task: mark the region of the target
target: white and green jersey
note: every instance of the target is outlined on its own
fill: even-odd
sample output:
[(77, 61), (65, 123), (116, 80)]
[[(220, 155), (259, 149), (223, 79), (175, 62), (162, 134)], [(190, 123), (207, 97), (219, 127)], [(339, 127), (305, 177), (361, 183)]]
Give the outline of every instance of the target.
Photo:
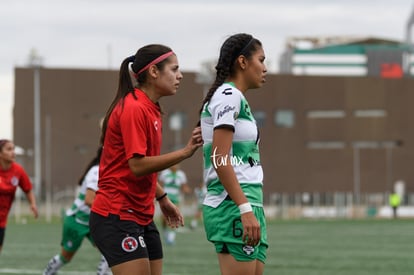
[(164, 191), (168, 194), (169, 199), (175, 204), (178, 204), (180, 200), (180, 193), (181, 187), (182, 185), (187, 183), (187, 179), (185, 173), (181, 170), (173, 171), (170, 169), (166, 169), (161, 172), (159, 176), (159, 181), (162, 182), (163, 187)]
[[(215, 207), (219, 206), (228, 195), (218, 177), (215, 168), (226, 163), (230, 163), (233, 167), (237, 178), (247, 198), (251, 204), (261, 207), (263, 206), (263, 195), (262, 191), (263, 183), (263, 173), (260, 161), (259, 146), (259, 133), (255, 120), (245, 97), (239, 90), (229, 83), (225, 83), (217, 89), (210, 101), (203, 106), (203, 110), (201, 114), (201, 125), (202, 135), (204, 143), (203, 147), (204, 165), (204, 180), (207, 186), (207, 194), (204, 201), (204, 205)], [(232, 146), (228, 156), (217, 156), (212, 145), (213, 132), (215, 128), (228, 128), (234, 130)], [(214, 163), (212, 156), (216, 157)]]
[(202, 187), (197, 187), (194, 189), (194, 193), (195, 193), (198, 205), (202, 205), (207, 192), (207, 189), (204, 184)]
[(97, 191), (98, 187), (98, 181), (99, 165), (95, 165), (90, 168), (86, 175), (78, 192), (77, 196), (72, 205), (71, 208), (66, 211), (66, 215), (69, 216), (75, 215), (76, 221), (81, 224), (89, 225), (90, 207), (85, 204), (85, 196), (87, 188)]

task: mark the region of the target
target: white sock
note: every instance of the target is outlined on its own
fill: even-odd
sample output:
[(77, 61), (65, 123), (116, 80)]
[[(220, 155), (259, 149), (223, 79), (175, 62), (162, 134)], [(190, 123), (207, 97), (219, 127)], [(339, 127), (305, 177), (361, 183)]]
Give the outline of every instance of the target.
[(173, 243), (175, 242), (176, 232), (171, 230), (171, 231), (168, 232), (167, 238), (167, 242), (169, 243)]
[(65, 264), (62, 260), (59, 254), (57, 254), (49, 261), (43, 273), (43, 275), (55, 275), (60, 268)]
[(109, 267), (107, 262), (104, 256), (102, 255), (101, 254), (101, 259), (98, 265), (97, 271), (97, 275), (107, 275), (108, 271), (109, 271)]

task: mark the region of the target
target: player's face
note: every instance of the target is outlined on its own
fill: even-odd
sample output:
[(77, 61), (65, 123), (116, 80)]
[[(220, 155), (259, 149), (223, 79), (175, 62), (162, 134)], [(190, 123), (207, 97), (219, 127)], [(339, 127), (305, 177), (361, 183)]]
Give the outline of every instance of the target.
[(6, 162), (13, 162), (15, 159), (15, 147), (13, 143), (11, 142), (7, 142), (2, 148), (2, 149), (0, 152), (0, 159)]
[(265, 79), (267, 71), (267, 69), (264, 62), (265, 58), (264, 50), (261, 46), (260, 48), (256, 50), (248, 60), (248, 66), (246, 67), (246, 71), (245, 75), (249, 85), (249, 89), (259, 88), (260, 87), (265, 83)]
[(176, 55), (171, 55), (167, 60), (165, 65), (164, 65), (163, 69), (160, 73), (159, 77), (155, 83), (160, 94), (160, 97), (172, 95), (176, 94), (178, 88), (181, 80), (183, 76), (179, 68), (178, 60)]

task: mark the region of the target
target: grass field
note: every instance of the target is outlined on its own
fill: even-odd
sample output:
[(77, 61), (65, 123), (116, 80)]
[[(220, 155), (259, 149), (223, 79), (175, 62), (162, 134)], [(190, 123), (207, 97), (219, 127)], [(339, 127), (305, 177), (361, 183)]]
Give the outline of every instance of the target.
[[(268, 236), (270, 244), (265, 272), (268, 275), (406, 275), (414, 275), (414, 220), (371, 220), (309, 220), (271, 221), (268, 225)], [(40, 274), (49, 259), (59, 251), (61, 225), (58, 220), (50, 224), (40, 221), (30, 221), (26, 224), (15, 224), (11, 220), (7, 229), (5, 241), (0, 259), (0, 274)], [(173, 246), (165, 246), (164, 275), (214, 275), (219, 274), (216, 256), (212, 245), (205, 240), (204, 232), (201, 227), (193, 231), (187, 230), (177, 233), (177, 244)], [(59, 274), (68, 274), (79, 275), (96, 274), (95, 270), (99, 257), (98, 252), (87, 242), (85, 242), (71, 263), (64, 267)]]

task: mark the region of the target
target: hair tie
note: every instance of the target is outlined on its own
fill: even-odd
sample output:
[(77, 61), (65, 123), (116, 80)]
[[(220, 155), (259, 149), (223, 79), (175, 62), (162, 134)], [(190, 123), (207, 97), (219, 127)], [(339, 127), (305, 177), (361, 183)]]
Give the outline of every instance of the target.
[(135, 78), (139, 77), (138, 76), (138, 74), (134, 72), (133, 67), (132, 69), (133, 62), (129, 62), (128, 64), (128, 68), (130, 75), (134, 77)]
[(140, 70), (136, 73), (137, 76), (142, 73), (142, 72), (146, 70), (151, 66), (156, 64), (162, 61), (170, 56), (175, 53), (172, 51), (171, 51), (162, 55), (155, 59), (145, 66)]

